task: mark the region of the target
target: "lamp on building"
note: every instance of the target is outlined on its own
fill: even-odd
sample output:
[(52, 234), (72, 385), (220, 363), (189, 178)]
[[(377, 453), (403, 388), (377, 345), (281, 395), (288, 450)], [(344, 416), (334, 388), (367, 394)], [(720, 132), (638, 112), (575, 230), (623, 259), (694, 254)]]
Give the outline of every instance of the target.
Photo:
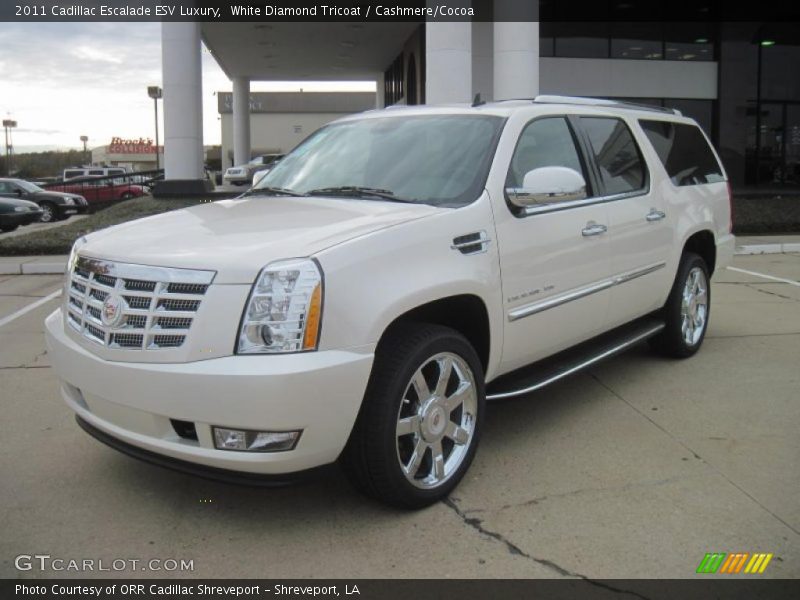
[(156, 170), (160, 169), (159, 140), (158, 115), (158, 99), (162, 98), (163, 94), (162, 88), (155, 86), (148, 86), (147, 90), (148, 92), (148, 96), (154, 100), (155, 128), (155, 141), (156, 163)]
[(9, 177), (11, 174), (11, 156), (13, 152), (13, 146), (11, 140), (11, 129), (17, 127), (17, 121), (9, 119), (4, 119), (2, 122), (5, 132), (6, 161), (6, 173)]
[(88, 165), (91, 161), (86, 159), (88, 159), (87, 143), (89, 138), (85, 135), (80, 135), (80, 139), (83, 144), (84, 160)]

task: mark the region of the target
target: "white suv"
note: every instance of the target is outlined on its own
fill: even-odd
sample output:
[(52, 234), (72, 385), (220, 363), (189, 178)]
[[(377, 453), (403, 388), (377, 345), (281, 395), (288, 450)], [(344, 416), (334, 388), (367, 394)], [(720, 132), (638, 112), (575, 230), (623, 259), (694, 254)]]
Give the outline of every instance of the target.
[(644, 340), (667, 356), (688, 357), (698, 350), (709, 322), (710, 275), (730, 260), (733, 247), (727, 179), (715, 152), (696, 123), (676, 112), (577, 98), (540, 97), (474, 106), (414, 107), (373, 111), (344, 119), (320, 129), (289, 154), (246, 197), (203, 205), (105, 229), (77, 241), (70, 259), (63, 306), (46, 319), (47, 343), (63, 396), (85, 430), (113, 447), (151, 462), (224, 480), (263, 483), (285, 480), (338, 460), (359, 489), (386, 502), (407, 507), (422, 507), (446, 496), (458, 483), (474, 458), (488, 401), (523, 395)]

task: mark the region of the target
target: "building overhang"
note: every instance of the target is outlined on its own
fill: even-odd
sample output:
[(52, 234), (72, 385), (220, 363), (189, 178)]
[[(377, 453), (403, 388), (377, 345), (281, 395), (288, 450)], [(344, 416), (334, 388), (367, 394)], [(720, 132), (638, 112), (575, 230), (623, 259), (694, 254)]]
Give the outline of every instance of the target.
[(415, 22), (363, 23), (280, 23), (246, 22), (224, 23), (203, 22), (201, 30), (202, 38), (206, 46), (229, 78), (246, 77), (254, 81), (345, 81), (374, 80), (382, 74), (420, 24)]

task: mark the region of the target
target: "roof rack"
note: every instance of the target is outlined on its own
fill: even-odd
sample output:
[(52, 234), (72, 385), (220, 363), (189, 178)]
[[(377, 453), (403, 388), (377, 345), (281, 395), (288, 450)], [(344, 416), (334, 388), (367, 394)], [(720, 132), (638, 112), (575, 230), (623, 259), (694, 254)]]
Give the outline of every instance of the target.
[(533, 100), (534, 103), (550, 103), (606, 107), (610, 107), (624, 109), (649, 111), (670, 114), (682, 117), (682, 113), (677, 109), (641, 104), (619, 101), (608, 99), (569, 96), (549, 95), (538, 95)]

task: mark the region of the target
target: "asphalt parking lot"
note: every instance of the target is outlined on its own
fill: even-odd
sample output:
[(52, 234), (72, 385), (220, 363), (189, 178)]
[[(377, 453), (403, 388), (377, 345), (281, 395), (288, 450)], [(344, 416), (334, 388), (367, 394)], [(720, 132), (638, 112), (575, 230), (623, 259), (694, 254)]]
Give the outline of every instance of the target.
[[(83, 576), (307, 577), (676, 578), (691, 577), (707, 552), (767, 552), (775, 555), (762, 577), (800, 578), (800, 253), (735, 257), (734, 269), (717, 272), (712, 290), (711, 326), (702, 351), (689, 361), (671, 361), (652, 356), (645, 345), (522, 400), (491, 405), (481, 446), (470, 472), (450, 500), (417, 513), (387, 509), (356, 494), (336, 470), (310, 483), (279, 489), (242, 488), (189, 477), (135, 461), (104, 446), (82, 432), (60, 398), (43, 344), (43, 318), (58, 305), (56, 297), (11, 320), (12, 315), (58, 290), (60, 276), (0, 276), (0, 441), (0, 577)], [(192, 572), (17, 572), (13, 558), (21, 554), (44, 554), (66, 559), (193, 559)]]

